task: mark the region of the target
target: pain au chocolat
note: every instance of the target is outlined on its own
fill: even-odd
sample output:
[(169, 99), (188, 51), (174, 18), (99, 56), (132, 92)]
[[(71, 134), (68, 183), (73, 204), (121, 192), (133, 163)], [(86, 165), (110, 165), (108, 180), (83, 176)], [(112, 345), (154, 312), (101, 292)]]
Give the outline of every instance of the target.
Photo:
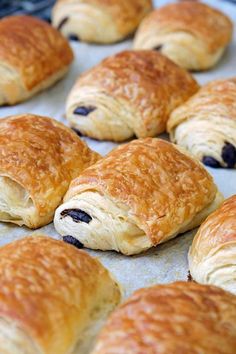
[(206, 165), (216, 168), (220, 167), (229, 168), (236, 168), (236, 78), (230, 79), (216, 80), (209, 83), (204, 86), (193, 96), (187, 101), (172, 112), (168, 121), (167, 128), (172, 141), (188, 150)]
[(191, 75), (164, 56), (154, 51), (125, 51), (105, 59), (101, 63), (85, 73), (77, 80), (68, 97), (66, 105), (66, 116), (71, 126), (77, 129), (83, 134), (96, 139), (103, 140), (123, 141), (134, 136), (140, 138), (156, 136), (166, 130), (166, 124), (170, 114), (175, 108), (183, 103), (198, 90), (199, 86)]
[(158, 51), (165, 55), (179, 65), (189, 70), (205, 70), (211, 68), (219, 61), (232, 38), (233, 30), (233, 25), (229, 17), (224, 14), (220, 11), (199, 1), (181, 1), (172, 3), (156, 9), (144, 18), (136, 34), (134, 42), (134, 49), (153, 49)]
[(74, 40), (79, 40), (87, 42), (106, 43), (112, 43), (123, 39), (133, 33), (143, 18), (152, 8), (152, 0), (92, 0), (57, 0), (52, 12), (52, 23), (57, 28), (66, 36)]
[(137, 291), (112, 313), (100, 335), (94, 349), (90, 354), (175, 354), (179, 353), (184, 354), (234, 354), (236, 346), (236, 297), (233, 295), (217, 287), (197, 284), (192, 282), (176, 282), (171, 284), (157, 285)]
[(61, 202), (67, 190), (72, 179), (79, 175), (84, 169), (99, 159), (99, 155), (88, 148), (86, 144), (72, 130), (60, 123), (50, 118), (28, 114), (24, 114), (0, 119), (0, 221), (9, 222), (34, 228), (44, 225), (52, 221), (55, 209)]
[(153, 138), (135, 140), (119, 147), (85, 171), (77, 178), (73, 180), (64, 199), (64, 203), (58, 207), (55, 214), (54, 223), (56, 229), (62, 236), (70, 235), (77, 239), (86, 247), (94, 249), (119, 251), (127, 255), (136, 254), (155, 246), (199, 225), (219, 204), (222, 199), (212, 178), (203, 165), (173, 144), (165, 141)]
[(11, 105), (25, 100), (42, 90), (47, 88), (52, 85), (66, 74), (73, 59), (73, 53), (66, 39), (55, 29), (47, 23), (35, 17), (20, 15), (18, 16), (10, 16), (0, 20), (0, 105), (10, 104)]
[(63, 242), (39, 235), (34, 235), (18, 240), (0, 248), (0, 354), (65, 354), (72, 353), (75, 348), (81, 354), (86, 354), (96, 333), (96, 328), (114, 308), (120, 301), (120, 289), (109, 273), (98, 260), (90, 256), (85, 252)]

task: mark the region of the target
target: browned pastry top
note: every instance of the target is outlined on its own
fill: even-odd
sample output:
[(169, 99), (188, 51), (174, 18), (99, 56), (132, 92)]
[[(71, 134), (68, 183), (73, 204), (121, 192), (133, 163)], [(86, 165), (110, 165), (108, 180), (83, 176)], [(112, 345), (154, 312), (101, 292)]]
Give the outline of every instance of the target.
[(179, 230), (186, 221), (191, 221), (196, 214), (213, 201), (216, 191), (212, 178), (200, 163), (179, 150), (172, 144), (163, 140), (151, 138), (135, 140), (127, 144), (120, 146), (103, 159), (83, 172), (77, 179), (73, 180), (65, 197), (65, 202), (80, 192), (91, 190), (114, 199), (116, 204), (122, 203), (128, 207), (129, 213), (135, 222), (156, 245)]
[(77, 336), (76, 323), (79, 327), (84, 319), (83, 307), (90, 311), (88, 304), (91, 300), (86, 297), (98, 287), (98, 282), (109, 276), (107, 270), (96, 260), (91, 257), (85, 252), (63, 242), (37, 235), (16, 241), (0, 248), (0, 314), (1, 318), (9, 319), (18, 325), (44, 348), (43, 353), (58, 354), (52, 348), (60, 348), (60, 353), (65, 353), (65, 348), (69, 348), (71, 343), (75, 342)]
[(71, 62), (73, 58), (73, 53), (66, 39), (55, 29), (45, 22), (37, 18), (26, 16), (11, 16), (0, 20), (0, 64), (7, 67), (12, 67), (19, 72), (23, 79), (24, 84), (28, 90), (32, 89), (45, 79), (63, 69), (67, 67)]
[(176, 109), (168, 121), (168, 131), (169, 131), (179, 124), (188, 119), (195, 117), (195, 116), (200, 118), (213, 119), (217, 116), (223, 118), (236, 120), (236, 107), (235, 103), (236, 99), (236, 78), (232, 78), (228, 79), (220, 80), (215, 80), (205, 85), (182, 106)]
[(226, 292), (217, 287), (200, 285), (195, 283), (176, 282), (176, 283), (165, 285), (159, 285), (144, 289), (138, 291), (132, 296), (112, 314), (101, 334), (95, 349), (92, 354), (199, 354), (235, 354), (236, 342), (236, 296)]
[(60, 202), (72, 178), (76, 177), (80, 172), (93, 162), (97, 161), (99, 155), (90, 150), (84, 142), (78, 137), (76, 133), (62, 124), (50, 118), (27, 114), (8, 117), (0, 120), (0, 174), (10, 177), (26, 189), (30, 194), (41, 216), (53, 211)]
[(104, 60), (94, 68), (82, 75), (75, 86), (75, 91), (77, 86), (80, 87), (87, 86), (104, 89), (106, 93), (126, 100), (137, 109), (142, 115), (144, 124), (147, 128), (152, 126), (155, 114), (161, 117), (163, 126), (168, 118), (171, 111), (177, 106), (182, 103), (198, 90), (199, 86), (190, 74), (183, 69), (179, 67), (166, 57), (155, 51), (149, 51), (142, 50), (138, 51), (125, 51), (110, 57)]
[(145, 30), (145, 26), (150, 26), (154, 22), (156, 27), (161, 29), (165, 27), (168, 28), (168, 32), (177, 31), (185, 31), (190, 33), (197, 37), (201, 40), (206, 43), (210, 51), (213, 52), (220, 47), (224, 47), (231, 40), (233, 25), (228, 17), (218, 10), (200, 2), (183, 1), (183, 2), (172, 3), (155, 10), (144, 20), (143, 26), (143, 30)]

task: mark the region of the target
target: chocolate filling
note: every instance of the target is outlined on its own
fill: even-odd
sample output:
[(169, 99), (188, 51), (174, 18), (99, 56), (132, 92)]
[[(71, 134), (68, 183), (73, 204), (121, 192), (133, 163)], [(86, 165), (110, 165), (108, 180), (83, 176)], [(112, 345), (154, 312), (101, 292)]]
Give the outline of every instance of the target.
[(73, 220), (73, 221), (77, 223), (82, 222), (88, 223), (91, 222), (92, 218), (90, 215), (83, 211), (79, 209), (66, 209), (62, 211), (60, 215), (61, 215), (63, 219), (63, 217), (70, 216)]
[(222, 157), (224, 161), (227, 165), (228, 168), (233, 168), (235, 166), (236, 162), (236, 150), (235, 146), (234, 146), (230, 143), (226, 142), (222, 150)]
[(210, 156), (204, 156), (202, 160), (202, 162), (206, 165), (214, 168), (218, 168), (221, 167), (219, 162), (214, 158)]
[(79, 136), (83, 136), (83, 134), (77, 129), (73, 127), (71, 129)]
[(69, 18), (70, 17), (66, 17), (62, 19), (62, 20), (57, 27), (58, 30), (60, 30), (68, 20)]
[(89, 115), (89, 114), (95, 110), (96, 110), (96, 107), (92, 106), (84, 107), (86, 106), (80, 106), (76, 108), (73, 112), (75, 114), (85, 116)]
[(188, 271), (187, 278), (187, 282), (189, 282), (193, 281), (193, 279), (191, 275), (190, 271)]
[(80, 41), (79, 37), (75, 34), (71, 33), (73, 34), (69, 34), (68, 38), (73, 41), (78, 41), (79, 42)]
[(80, 249), (84, 247), (84, 245), (78, 240), (77, 239), (70, 235), (65, 235), (67, 236), (63, 236), (63, 241), (72, 245)]
[(159, 45), (159, 46), (153, 48), (153, 50), (158, 51), (160, 51), (162, 49), (163, 45)]

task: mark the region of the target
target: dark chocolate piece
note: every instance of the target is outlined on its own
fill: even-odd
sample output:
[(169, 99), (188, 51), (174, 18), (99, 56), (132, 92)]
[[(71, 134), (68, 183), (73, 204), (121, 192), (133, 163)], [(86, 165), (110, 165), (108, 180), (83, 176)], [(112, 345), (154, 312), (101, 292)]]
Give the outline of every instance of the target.
[(191, 275), (190, 271), (188, 271), (187, 278), (187, 282), (189, 282), (193, 281), (193, 279)]
[(65, 235), (67, 236), (63, 236), (63, 241), (74, 246), (79, 249), (82, 249), (84, 246), (81, 242), (72, 236), (70, 235)]
[(234, 168), (234, 167), (236, 163), (236, 150), (235, 146), (230, 143), (226, 142), (222, 150), (222, 157), (224, 161), (227, 165), (228, 168)]
[(159, 45), (159, 46), (153, 48), (153, 50), (158, 51), (160, 51), (162, 49), (163, 45)]
[(80, 41), (79, 37), (75, 34), (74, 35), (73, 33), (69, 35), (68, 38), (73, 41), (78, 41), (79, 42)]
[(204, 156), (202, 160), (202, 162), (206, 165), (214, 168), (218, 168), (221, 167), (220, 163), (214, 158), (210, 156)]
[(62, 211), (60, 215), (62, 216), (62, 218), (66, 216), (70, 216), (73, 220), (73, 221), (77, 223), (82, 222), (89, 223), (92, 219), (92, 217), (90, 215), (83, 211), (79, 209), (66, 209)]
[(80, 137), (84, 135), (77, 129), (73, 127), (71, 128), (79, 137), (80, 135)]
[(57, 27), (58, 30), (60, 30), (68, 20), (69, 18), (70, 17), (66, 17), (62, 19), (62, 20)]
[(75, 114), (85, 116), (89, 115), (89, 114), (95, 110), (96, 110), (96, 107), (92, 106), (86, 106), (88, 107), (82, 106), (80, 106), (76, 108), (73, 112)]

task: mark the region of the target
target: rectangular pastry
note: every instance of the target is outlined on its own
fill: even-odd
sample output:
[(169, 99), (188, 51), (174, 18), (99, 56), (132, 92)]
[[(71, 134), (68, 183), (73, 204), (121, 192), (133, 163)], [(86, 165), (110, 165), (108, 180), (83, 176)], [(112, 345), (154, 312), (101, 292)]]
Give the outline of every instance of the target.
[(95, 259), (91, 257), (86, 253), (64, 242), (41, 236), (36, 236), (24, 238), (0, 248), (0, 354), (71, 354), (77, 343), (77, 349), (80, 354), (86, 353), (91, 340), (86, 337), (94, 325), (117, 305), (120, 299), (120, 293), (119, 288), (106, 269)]
[(25, 225), (31, 228), (36, 228), (52, 221), (55, 209), (61, 203), (62, 199), (68, 188), (71, 180), (77, 176), (87, 167), (99, 159), (99, 155), (89, 149), (85, 143), (78, 137), (76, 133), (62, 124), (50, 118), (27, 114), (8, 117), (0, 120), (0, 221), (11, 222), (20, 225)]
[(61, 206), (56, 211), (54, 221), (56, 230), (62, 235), (70, 235), (79, 240), (85, 247), (104, 250), (116, 250), (128, 255), (138, 253), (168, 240), (179, 234), (198, 226), (212, 210), (216, 208), (222, 198), (219, 194), (212, 178), (203, 165), (189, 155), (185, 151), (166, 141), (153, 138), (146, 138), (133, 141), (114, 150), (107, 156), (86, 170), (77, 178), (73, 180)]

